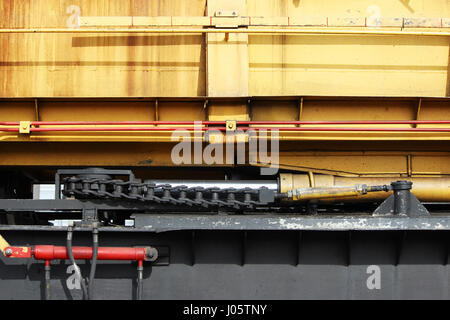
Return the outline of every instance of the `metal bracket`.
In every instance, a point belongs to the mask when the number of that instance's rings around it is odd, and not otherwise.
[[[19,133],[22,134],[29,134],[31,131],[31,121],[20,121],[19,126]]]
[[[235,21],[233,18],[237,18],[238,16],[238,12],[236,11],[224,11],[220,10],[215,12],[214,17],[215,15],[215,18],[223,18],[223,22],[222,19],[218,19],[219,22],[220,20],[220,23],[215,23],[215,28],[232,28],[234,29],[239,27],[239,26]]]
[[[74,222],[74,226],[84,228],[91,228],[96,229],[100,226],[100,222],[98,220],[98,209],[96,208],[83,208],[82,211],[82,219],[83,220]]]
[[[219,10],[215,12],[215,16],[218,17],[236,17],[238,16],[238,12],[234,10],[235,11],[225,11]]]
[[[420,217],[425,217],[430,216],[430,213],[410,191],[412,187],[412,182],[408,181],[398,181],[390,183],[393,189],[394,194],[390,196],[374,211],[373,216],[380,216],[393,215],[397,216]]]
[[[97,208],[84,208],[82,212],[82,220],[83,224],[87,224],[91,225],[92,223],[97,221],[98,216],[97,215]]]
[[[235,120],[227,120],[226,123],[226,131],[236,131],[237,125],[237,121]]]

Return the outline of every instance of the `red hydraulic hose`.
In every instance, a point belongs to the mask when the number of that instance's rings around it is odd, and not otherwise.
[[[305,132],[312,131],[334,131],[357,132],[365,131],[384,132],[389,132],[393,131],[400,132],[450,132],[450,128],[350,128],[346,127],[342,128],[337,127],[317,128],[293,127],[269,127],[271,128],[263,127],[253,127],[249,128],[239,128],[245,131],[252,130],[271,131],[269,130],[290,131],[301,131]]]
[[[135,261],[146,260],[146,248],[132,248],[110,247],[99,247],[97,260],[122,260]],[[32,251],[34,258],[38,260],[64,260],[69,259],[66,247],[49,245],[36,245]],[[93,253],[93,247],[73,247],[72,250],[74,258],[82,260],[91,260]]]
[[[303,125],[338,125],[345,124],[356,125],[369,124],[374,125],[397,124],[450,124],[450,120],[359,120],[337,121],[326,121],[319,120],[315,121],[238,121],[238,124],[247,125]]]
[[[333,131],[358,132],[366,131],[371,132],[390,132],[394,131],[399,132],[450,132],[450,128],[360,128],[338,127],[315,128],[297,127],[239,127],[237,128],[244,131],[255,130],[268,131],[272,130],[285,131],[291,131],[312,132],[316,131],[320,132]],[[222,127],[204,127],[196,129],[191,128],[169,127],[152,127],[148,128],[136,127],[113,127],[109,128],[105,127],[95,127],[91,128],[85,127],[81,128],[65,127],[63,128],[31,128],[30,131],[35,132],[46,132],[55,131],[60,132],[69,131],[73,132],[96,131],[104,132],[113,131],[173,131],[177,130],[196,131],[210,131],[214,130],[221,131],[226,131],[226,128]]]
[[[69,256],[67,251],[67,247],[48,245],[37,245],[33,248],[27,247],[9,247],[5,248],[5,256],[9,258],[29,258],[33,257],[37,260],[43,260],[47,261],[56,260],[68,260]],[[151,248],[137,247],[99,247],[97,260],[116,260],[139,261],[150,260],[155,253],[147,250],[151,250]],[[91,260],[93,256],[93,247],[73,247],[72,250],[74,259],[85,260]]]
[[[237,125],[317,125],[340,125],[344,124],[357,125],[367,124],[374,125],[397,124],[407,124],[411,125],[416,124],[450,124],[450,120],[351,120],[337,121],[317,120],[315,121],[237,121]],[[76,126],[87,125],[155,125],[222,125],[226,124],[226,121],[32,121],[31,126],[50,125],[55,126],[78,125]],[[0,122],[0,126],[18,126],[20,122]]]
[[[202,125],[223,125],[227,122],[223,121],[195,121],[197,122],[191,121],[119,121],[121,122],[115,121],[63,121],[54,122],[50,121],[34,121],[30,123],[35,126],[44,125],[193,125],[197,124]]]
[[[119,127],[90,127],[92,128],[86,127],[64,127],[62,128],[30,128],[30,131],[35,132],[41,132],[56,131],[60,132],[65,131],[71,131],[75,132],[80,131],[100,131],[104,132],[109,131],[173,131],[177,130],[196,131],[208,131],[213,130],[224,131],[227,129],[224,127],[201,127],[197,128],[175,127]]]
[[[17,128],[0,128],[0,131],[7,132],[19,132],[19,129]]]

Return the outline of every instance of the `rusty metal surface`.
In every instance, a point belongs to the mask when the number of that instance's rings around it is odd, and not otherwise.
[[[28,97],[58,96],[63,97],[84,97],[115,96],[120,97],[167,96],[242,95],[319,95],[345,95],[448,96],[448,38],[434,36],[374,35],[368,39],[364,34],[344,35],[308,35],[304,37],[276,35],[258,35],[235,37],[219,30],[217,35],[208,39],[198,34],[184,35],[108,34],[0,34],[2,51],[0,56],[1,96]],[[76,18],[80,16],[121,17],[174,17],[184,18],[210,16],[221,10],[235,10],[240,17],[258,17],[262,20],[281,18],[284,24],[301,20],[316,20],[334,30],[346,24],[362,26],[362,31],[352,30],[348,32],[379,33],[375,26],[396,21],[394,33],[413,31],[414,24],[418,35],[432,27],[441,32],[448,22],[450,8],[446,0],[427,1],[421,0],[404,6],[401,1],[379,0],[372,3],[347,0],[335,5],[314,2],[232,1],[201,0],[188,3],[184,1],[124,1],[106,0],[96,3],[84,0],[72,5],[57,0],[15,3],[3,1],[0,8],[0,29],[22,28],[58,28],[66,32],[76,25]],[[235,82],[223,76],[228,74]],[[407,31],[399,30],[406,25]]]

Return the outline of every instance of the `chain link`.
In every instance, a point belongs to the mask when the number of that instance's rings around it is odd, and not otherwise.
[[[248,188],[238,189],[231,188],[225,189],[221,189],[217,187],[205,188],[201,187],[173,186],[169,184],[161,184],[157,185],[151,182],[141,182],[141,180],[129,181],[125,181],[117,179],[112,179],[80,178],[75,176],[63,179],[64,186],[63,195],[71,197],[89,199],[93,198],[108,199],[116,199],[135,200],[147,202],[152,202],[160,204],[167,204],[191,206],[200,206],[206,208],[210,208],[225,207],[235,209],[252,209],[256,206],[265,206],[272,202],[274,198],[272,194],[273,192],[266,187],[262,187],[257,189]]]

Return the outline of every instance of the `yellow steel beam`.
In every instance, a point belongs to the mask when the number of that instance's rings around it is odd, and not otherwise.
[[[385,30],[379,30],[330,29],[324,28],[320,29],[308,28],[275,28],[254,27],[250,28],[241,28],[235,29],[221,28],[207,28],[203,29],[195,28],[135,28],[131,29],[127,28],[96,28],[82,29],[60,28],[30,28],[16,29],[6,28],[0,29],[0,33],[87,33],[122,33],[127,34],[142,33],[165,34],[190,34],[194,33],[198,34],[209,33],[234,33],[257,34],[278,34],[301,35],[386,35],[397,36],[401,35],[414,36],[441,36],[446,37],[450,36],[450,32],[442,31],[407,31]]]
[[[170,101],[162,99],[148,101],[122,100],[115,101],[75,99],[61,101],[57,99],[42,99],[39,103],[39,120],[44,121],[110,121],[114,122],[127,121],[193,121],[216,120],[225,121],[229,120],[274,121],[298,121],[300,112],[302,121],[308,121],[415,120],[417,116],[417,98],[399,98],[335,97],[284,97],[246,97],[242,98],[215,98],[191,100],[176,98]],[[171,132],[124,131],[120,132],[77,132],[76,130],[64,132],[28,132],[26,125],[23,134],[0,131],[0,140],[29,142],[36,141],[128,141],[171,142]],[[401,132],[392,130],[384,132],[364,131],[353,132],[327,131],[292,131],[279,131],[279,141],[336,140],[367,141],[373,140],[384,141],[403,141],[450,140],[450,132]],[[34,100],[8,99],[0,99],[0,117],[2,121],[27,123],[36,119],[36,106]],[[450,120],[449,98],[420,98],[420,120]],[[361,124],[357,125],[351,124],[344,127],[361,128],[384,128],[407,129],[416,127],[420,129],[425,128],[450,129],[450,124],[421,124],[417,125],[405,124]],[[336,125],[313,124],[303,124],[302,128],[325,128]],[[295,125],[255,125],[259,127],[295,127]],[[203,104],[208,100],[208,108]],[[77,129],[85,126],[72,126]],[[141,127],[153,127],[153,124]],[[42,127],[52,127],[50,124]]]
[[[111,166],[134,167],[174,167],[171,154],[174,143],[145,143],[129,142],[125,143],[79,142],[55,142],[49,143],[36,142],[32,143],[0,143],[0,166]],[[281,169],[346,176],[374,177],[385,176],[408,177],[408,172],[411,177],[424,176],[431,176],[438,177],[450,174],[449,152],[430,152],[407,151],[402,152],[374,151],[345,152],[341,151],[315,151],[293,152],[285,151],[286,146],[280,143],[279,161],[274,160],[274,165],[278,165]],[[225,159],[226,153],[224,148],[224,159],[223,164],[211,164],[217,167],[236,167],[236,163],[227,163]],[[315,148],[325,150],[334,148],[329,144],[323,145],[314,141]],[[205,163],[195,163],[191,158],[191,163],[184,166],[205,166]],[[262,165],[258,161],[250,164],[248,158],[244,165]],[[309,147],[303,143],[298,145],[298,150]],[[410,171],[407,160],[409,154],[411,158]],[[317,181],[315,174],[313,181]],[[308,181],[312,180],[308,176]]]

